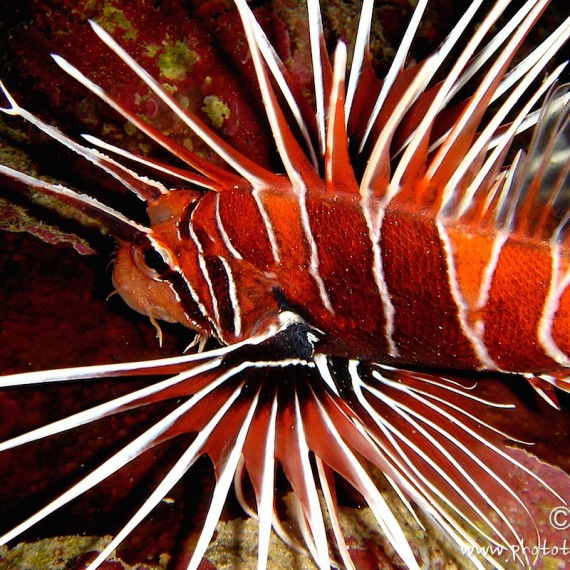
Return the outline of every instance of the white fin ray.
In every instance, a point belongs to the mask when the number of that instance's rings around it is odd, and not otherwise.
[[[474,199],[480,192],[486,192],[485,208],[482,215],[484,216],[488,210],[490,203],[493,199],[498,188],[496,184],[489,188],[490,181],[496,180],[499,170],[503,164],[505,156],[509,149],[514,138],[520,131],[522,125],[530,110],[555,82],[567,64],[563,64],[549,76],[531,97],[513,120],[505,132],[501,134],[496,143],[468,187],[464,191],[458,204],[452,208],[452,212],[444,212],[445,217],[451,217],[457,219],[466,214],[475,203]],[[500,217],[499,213],[508,197],[505,193],[497,205],[496,218]],[[518,90],[514,90],[509,99],[515,104]],[[487,139],[489,143],[493,140],[489,131]],[[487,151],[491,145],[487,143]]]
[[[258,47],[293,116],[306,146],[310,159],[315,171],[318,171],[319,164],[314,146],[308,126],[298,101],[290,86],[286,76],[287,70],[269,41],[265,33],[253,15],[250,8],[246,6],[244,9],[247,9],[251,15],[250,19],[254,36]]]
[[[523,94],[548,64],[553,54],[548,50],[542,59],[537,62],[522,78],[520,82],[513,90],[508,97],[493,115],[483,130],[477,137],[449,180],[446,185],[440,207],[440,212],[445,213],[446,209],[451,206],[458,197],[456,193],[467,176],[469,170],[475,167],[487,153],[489,144],[495,133],[502,125],[506,117],[519,102]],[[522,121],[530,110],[556,80],[562,72],[565,66],[559,66],[557,70],[547,78],[531,97],[506,131],[502,144],[498,144],[490,161],[485,161],[483,165],[478,166],[477,172],[470,186],[458,192],[460,199],[457,209],[456,217],[463,215],[471,203],[477,190],[485,187],[482,183],[490,172],[495,172],[500,165],[501,161],[496,159],[502,158]],[[570,36],[570,25],[567,30]]]
[[[471,547],[477,547],[477,543],[469,533],[459,524],[455,518],[448,515],[447,511],[440,508],[434,502],[434,495],[444,501],[437,488],[430,484],[408,457],[395,438],[398,434],[393,434],[391,429],[386,425],[384,420],[370,404],[364,395],[362,389],[367,387],[360,377],[351,360],[352,369],[351,376],[353,389],[358,401],[373,420],[375,425],[390,444],[395,451],[390,451],[383,440],[368,427],[358,424],[356,426],[364,437],[368,438],[379,454],[386,458],[398,476],[397,485],[405,490],[414,500],[423,511],[427,513],[444,529],[457,545],[461,546],[462,551],[469,552]],[[474,557],[470,557],[471,561],[481,570],[485,567]]]
[[[308,175],[309,179],[317,179],[317,173],[313,173],[312,168],[304,168],[304,161],[309,166],[309,162],[294,138],[276,101],[274,92],[265,67],[265,63],[259,47],[253,15],[249,9],[245,0],[235,0],[236,7],[238,8],[250,50],[266,114],[277,148],[293,190],[299,195],[304,195],[307,190],[307,181],[303,177]],[[269,187],[269,184],[256,185],[261,189]]]
[[[519,63],[507,72],[491,97],[490,104],[497,100],[508,91],[536,64],[553,45],[557,45],[557,50],[561,48],[565,41],[563,37],[567,25],[564,23],[553,32],[537,47]],[[490,40],[488,44],[477,54],[470,64],[461,74],[442,106],[445,107],[476,74],[506,40],[511,33],[520,23],[524,16],[524,11],[518,11]],[[516,135],[534,126],[538,119],[538,111],[527,115],[517,131]],[[431,153],[443,144],[450,131],[448,131],[430,143],[428,153]],[[412,133],[399,150],[395,152],[395,156],[400,155],[411,140]],[[495,139],[488,145],[489,151],[499,143]]]
[[[117,235],[122,236],[127,240],[131,238],[150,237],[150,229],[129,219],[119,212],[110,207],[87,195],[80,194],[62,185],[44,181],[0,164],[0,173],[21,183],[32,187],[47,195],[54,196],[92,218],[100,220],[106,226],[112,225]],[[0,377],[0,388],[5,377]]]
[[[458,79],[454,87],[450,90],[448,98],[444,104],[444,106],[462,89],[491,58],[507,40],[512,33],[519,27],[526,14],[525,10],[519,10],[514,14],[496,31],[483,48],[474,58]],[[522,61],[510,70],[501,81],[491,100],[492,101],[496,100],[526,73],[526,68],[533,66],[532,60],[540,57],[540,47],[537,48]],[[550,34],[544,43],[551,41],[553,36]]]
[[[492,99],[494,101],[499,98],[510,89],[512,85],[518,81],[531,68],[539,61],[543,58],[545,53],[549,51],[553,54],[559,51],[568,40],[568,28],[570,24],[570,16],[553,31],[521,61],[508,71],[499,85]]]
[[[404,67],[412,42],[421,23],[421,20],[427,6],[428,0],[419,0],[415,8],[411,19],[396,52],[394,59],[384,80],[379,94],[376,100],[361,141],[359,145],[358,152],[362,152],[368,140],[373,127],[375,125],[381,110],[396,79]],[[369,29],[365,32],[369,35]],[[350,78],[352,81],[352,73]]]
[[[509,169],[509,184],[502,189],[500,201],[501,208],[496,215],[500,226],[523,234],[533,239],[544,239],[549,237],[555,241],[561,240],[570,214],[561,190],[568,184],[570,158],[567,153],[570,125],[570,90],[567,84],[558,87],[554,84],[548,97],[541,107],[537,125],[527,155],[523,153],[515,160]],[[542,235],[543,225],[552,215],[558,224],[551,236]],[[535,219],[529,224],[528,213],[532,209]]]
[[[520,62],[506,73],[490,99],[490,104],[495,102],[507,92],[529,72],[538,62],[544,58],[547,51],[554,53],[560,49],[568,39],[568,20],[547,36],[545,40]],[[473,76],[484,62],[488,60],[503,43],[515,27],[513,23],[519,24],[524,16],[523,11],[519,11],[508,21],[506,26],[500,30],[498,35],[493,37],[490,42],[476,57],[474,61],[458,80],[455,88],[450,91],[449,98],[453,97]],[[533,126],[538,121],[538,113],[534,114],[529,113],[519,128],[517,134]],[[430,144],[428,152],[432,152],[441,145],[448,135],[449,131]],[[496,141],[489,144],[489,150],[496,146]],[[499,37],[503,41],[498,41]]]
[[[51,54],[54,61],[68,74],[93,93],[147,136],[175,156],[208,178],[220,184],[225,183],[239,184],[242,179],[229,172],[209,164],[190,151],[166,136],[109,96],[101,87],[92,81],[68,61],[56,54]],[[138,66],[147,77],[151,77],[148,73]],[[156,89],[162,89],[157,83]]]
[[[439,444],[413,417],[424,421],[424,417],[411,412],[409,407],[402,406],[400,402],[396,401],[368,385],[364,385],[368,392],[405,420],[416,432],[424,436],[431,445]],[[439,465],[433,461],[431,457],[405,434],[388,420],[382,420],[382,424],[399,440],[408,446],[433,468],[437,469]],[[504,540],[504,544],[508,544],[508,540],[501,534],[499,530],[474,502],[458,483],[445,477],[445,480],[477,514],[480,518]],[[477,525],[457,506],[447,499],[446,495],[427,479],[421,476],[428,489],[444,503],[475,529],[477,529]],[[460,473],[466,474],[458,462],[446,451],[442,451],[442,446],[437,446],[438,451],[442,452],[450,462]],[[494,542],[490,535],[483,533],[484,537],[489,541]],[[473,485],[474,481],[465,476],[466,481]],[[405,452],[402,452],[402,458],[406,461]],[[477,492],[481,490],[475,485]],[[387,379],[383,379],[384,384]]]
[[[438,174],[448,162],[447,158],[453,154],[453,150],[461,138],[464,131],[468,129],[473,117],[477,117],[479,111],[496,88],[497,80],[505,71],[517,48],[529,31],[549,0],[529,0],[520,11],[526,11],[528,6],[532,6],[526,15],[521,25],[512,36],[481,81],[466,107],[432,160],[426,173],[428,179],[436,178]],[[456,167],[455,174],[447,180],[447,184],[443,191],[441,202],[445,205],[455,191],[455,187],[464,176],[470,166],[476,166],[475,159],[480,155],[486,139],[481,137],[471,145],[467,154]],[[512,99],[507,99],[505,105],[501,107],[495,116],[497,120],[502,119],[501,113],[507,114],[510,103],[511,108],[517,102]],[[534,69],[537,75],[548,61],[545,57]],[[530,71],[520,85],[528,84],[527,78],[533,77]],[[485,136],[491,137],[488,133],[484,130]],[[491,120],[491,125],[496,124]]]
[[[234,478],[234,492],[239,503],[244,512],[251,518],[258,521],[258,557],[257,570],[265,570],[268,560],[272,526],[273,522],[277,528],[279,524],[275,509],[275,472],[276,466],[275,453],[276,424],[278,408],[277,394],[274,394],[268,421],[266,426],[252,425],[251,430],[257,434],[259,429],[263,428],[265,444],[263,450],[261,472],[253,473],[247,471],[253,484],[256,495],[257,505],[257,512],[249,505],[246,499],[243,486],[243,481],[245,477],[246,467],[244,456],[240,460]],[[296,551],[296,545],[289,545],[289,537],[282,540]],[[307,552],[302,549],[298,550],[307,556]],[[244,455],[248,452],[244,448]]]
[[[327,510],[331,527],[335,540],[335,544],[339,552],[343,566],[339,566],[347,570],[356,570],[348,550],[340,522],[337,502],[333,496],[334,492],[332,486],[334,484],[333,471],[325,465],[321,459],[317,456],[315,460],[320,488],[323,496],[323,500]],[[333,480],[329,485],[329,477]],[[339,567],[336,563],[334,567]]]
[[[384,382],[389,382],[395,388],[404,392],[413,393],[418,400],[427,404],[427,400],[433,400],[441,405],[434,407],[441,416],[457,424],[467,433],[475,439],[484,444],[517,468],[526,473],[539,483],[557,499],[564,503],[565,499],[536,474],[496,446],[491,444],[475,430],[464,423],[459,423],[457,417],[446,411],[446,407],[458,412],[475,423],[494,433],[515,443],[530,446],[529,442],[514,438],[472,414],[467,410],[445,399],[418,388],[403,387],[399,384],[390,381],[378,374],[373,372],[374,376]],[[486,400],[474,397],[467,393],[463,393],[449,386],[438,384],[442,388],[453,392],[463,397],[490,407],[515,409],[514,405],[505,406]],[[493,471],[491,467],[482,464],[485,470],[518,501],[520,500]],[[431,382],[425,378],[416,378],[427,385]]]
[[[426,531],[425,526],[419,518],[415,508],[412,505],[410,501],[404,493],[402,489],[389,474],[383,474],[390,487],[396,494],[401,502],[405,507],[407,511],[411,516],[414,520],[416,524],[421,530]]]
[[[501,231],[496,238],[496,242],[500,244],[501,241],[505,242],[513,228],[517,205],[522,191],[522,185],[518,183],[521,170],[519,167],[525,160],[525,154],[521,149],[514,158],[511,166],[502,177],[500,181],[495,186],[499,193],[498,206],[494,217],[496,225]]]
[[[197,435],[192,443],[181,456],[165,477],[156,487],[135,514],[121,530],[117,533],[106,547],[89,566],[89,570],[95,570],[100,567],[116,548],[144,519],[163,499],[190,468],[203,452],[203,447],[221,419],[226,414],[241,392],[244,385],[240,385],[228,398],[208,423]]]
[[[266,444],[264,449],[263,470],[258,508],[258,518],[259,522],[258,537],[258,570],[265,570],[269,554],[269,548],[274,510],[275,454],[276,423],[278,408],[278,401],[275,395],[272,403],[266,438]]]
[[[374,196],[374,189],[378,186],[383,186],[384,180],[390,180],[390,185],[382,200],[383,205],[388,203],[400,190],[400,181],[389,177],[389,150],[393,136],[403,117],[427,86],[432,77],[433,68],[438,68],[443,61],[437,51],[416,75],[397,103],[388,120],[377,137],[373,148],[367,160],[367,166],[361,178],[360,185],[360,194],[364,202]]]
[[[220,191],[220,186],[205,176],[196,175],[182,169],[158,162],[150,158],[135,154],[114,145],[108,143],[94,136],[87,134],[81,134],[83,138],[93,145],[123,157],[164,174],[174,177],[182,181],[207,189],[215,191]]]
[[[194,116],[188,113],[163,89],[161,85],[126,52],[105,30],[94,21],[89,21],[90,25],[96,34],[152,91],[156,95],[164,102],[173,113],[221,158],[254,187],[264,187],[275,181],[277,177],[273,174],[257,165],[230,146],[209,128]]]
[[[523,552],[524,541],[509,519],[495,502],[475,480],[465,470],[456,458],[442,446],[436,447],[463,477],[463,478],[505,524],[512,534]],[[414,418],[437,430],[441,434],[441,427],[409,406],[393,400],[375,389],[367,387],[380,400],[399,414],[407,416],[407,421],[420,433],[424,435],[433,445],[439,444]],[[469,448],[450,433],[444,433],[446,439],[459,449],[465,457],[469,457],[485,473],[505,490],[532,519],[527,507],[520,498],[495,471],[475,454],[471,452]],[[422,402],[437,411],[441,416],[451,420],[464,431],[497,452],[500,451],[465,425],[457,420],[456,416],[451,416],[439,406],[434,406],[407,388],[384,377],[376,374],[376,379],[381,379],[384,384],[390,385],[397,390],[413,395],[415,400]],[[503,545],[511,544],[510,539],[506,537],[490,518],[477,506],[468,493],[459,487],[455,488],[465,501],[497,535],[502,541]],[[477,525],[462,515],[460,511],[456,511],[477,530]],[[516,463],[508,456],[501,453],[511,463]],[[492,537],[486,536],[489,541],[497,543]],[[455,486],[455,482],[447,478],[447,482]],[[428,457],[421,449],[421,453],[427,461]],[[456,510],[455,506],[448,502],[449,506]],[[535,527],[538,540],[538,531]]]
[[[355,487],[364,496],[382,531],[394,549],[402,559],[408,568],[419,570],[419,566],[404,534],[401,527],[387,503],[357,458],[343,440],[334,423],[326,412],[323,404],[315,397],[321,419],[325,424],[334,439],[337,447],[336,451],[342,455],[347,470],[351,473]]]
[[[567,236],[567,224],[570,217],[570,211],[564,190],[568,188],[570,183],[570,156],[568,151],[570,140],[570,84],[565,84],[557,87],[545,104],[543,116],[539,120],[536,137],[537,145],[531,145],[527,159],[527,168],[525,172],[525,186],[536,185],[538,189],[537,200],[542,206],[544,211],[543,216],[532,230],[535,236],[540,236],[541,224],[544,218],[549,214],[554,213],[560,220],[551,237],[552,242],[562,243]],[[547,143],[542,147],[541,142]]]
[[[295,392],[294,403],[294,421],[297,444],[298,458],[304,479],[302,492],[307,500],[303,502],[303,512],[307,522],[311,540],[306,542],[311,551],[311,541],[314,547],[313,558],[321,570],[328,570],[330,566],[329,554],[323,515],[319,502],[316,484],[309,459],[309,449],[306,438],[304,425],[299,402],[299,396]],[[296,490],[298,494],[302,490]]]
[[[234,353],[244,347],[256,346],[272,338],[279,332],[287,328],[290,323],[285,320],[278,326],[272,326],[262,333],[231,345],[193,354],[143,361],[138,361],[100,365],[82,366],[52,370],[27,372],[0,376],[0,388],[10,388],[22,386],[38,385],[78,380],[95,381],[101,378],[129,376],[147,374],[158,375],[185,370],[190,365],[204,361],[206,367],[215,359],[221,359]]]
[[[191,370],[187,371],[116,398],[53,422],[0,443],[0,452],[19,447],[28,443],[46,438],[81,426],[114,414],[131,409],[155,394],[159,393],[198,375],[217,368],[221,363],[221,359],[214,359],[204,365]],[[220,384],[216,382],[214,386]]]
[[[364,60],[368,53],[370,36],[370,30],[374,5],[374,0],[363,0],[360,12],[358,28],[355,40],[352,59],[346,93],[345,108],[345,117],[347,121],[350,117],[354,99],[363,66]]]
[[[197,570],[208,547],[211,539],[214,533],[233,480],[241,455],[245,440],[255,412],[257,407],[259,392],[252,399],[250,406],[233,444],[230,452],[221,465],[216,466],[217,480],[206,518],[201,532],[190,561],[187,567],[188,570]]]
[[[0,89],[9,102],[10,107],[4,108],[0,107],[0,111],[12,116],[19,116],[61,144],[106,172],[117,180],[142,200],[168,192],[165,186],[159,182],[140,175],[96,150],[79,144],[56,128],[46,123],[38,117],[18,105],[0,80]]]
[[[186,414],[203,398],[213,391],[212,385],[207,387],[170,413],[107,460],[61,495],[46,506],[4,535],[0,537],[0,543],[5,544],[72,500],[81,495],[114,473],[148,449],[167,431],[176,420]]]
[[[324,179],[330,192],[356,192],[358,188],[348,148],[348,138],[344,113],[344,85],[346,69],[347,51],[346,45],[340,40],[335,50],[333,61],[333,72],[327,110],[326,127],[326,136],[324,160]]]
[[[468,25],[473,19],[483,0],[477,0],[472,2],[467,10],[437,51],[425,62],[422,68],[402,95],[395,108],[391,113],[389,121],[382,129],[368,158],[368,165],[363,174],[361,182],[361,194],[365,200],[374,187],[374,179],[378,178],[379,174],[378,169],[386,169],[385,162],[380,158],[387,153],[393,135],[405,114],[425,89],[460,38]],[[400,183],[405,171],[421,141],[430,129],[435,118],[439,112],[446,93],[454,84],[455,76],[449,76],[438,93],[421,123],[410,140],[390,181],[390,185],[383,199],[386,204],[400,191]],[[471,39],[468,45],[465,49],[463,58],[467,59],[481,40],[477,37]],[[494,13],[486,18],[494,20],[499,16]],[[503,9],[505,1],[499,3]],[[454,75],[460,74],[458,69]],[[487,22],[489,28],[492,22]]]
[[[481,30],[478,36],[472,36],[460,56],[461,60],[458,59],[439,90],[426,115],[407,144],[393,179],[393,185],[397,188],[403,175],[405,168],[410,161],[414,151],[429,130],[449,92],[453,87],[462,67],[461,62],[468,60],[479,44],[484,34]],[[468,8],[434,55],[429,58],[427,66],[431,68],[431,77],[427,79],[426,86],[440,68],[460,39],[469,24],[473,21],[482,1],[471,2]],[[487,30],[500,14],[489,13],[480,26]],[[502,13],[509,0],[495,4],[494,10]],[[431,63],[434,56],[438,58]]]
[[[11,449],[73,429],[111,415],[142,405],[152,396],[197,376],[213,371],[222,364],[222,358],[213,358],[211,353],[206,353],[207,361],[200,366],[186,370],[174,376],[77,413],[12,438],[0,443],[0,452]],[[240,373],[250,367],[265,366],[286,366],[297,362],[276,363],[268,362],[262,363],[243,361],[236,367],[232,368],[225,374],[221,375],[209,385],[208,391],[212,391],[228,378]],[[99,369],[100,377],[116,375],[116,369],[109,366],[75,368],[79,374],[72,379],[79,379],[91,369],[95,373]],[[27,385],[32,383],[18,377],[42,374],[40,373],[28,373],[11,377],[20,383],[8,383],[8,385]],[[192,362],[188,356],[164,360],[174,361],[175,367],[180,362]],[[130,370],[138,370],[136,365],[148,367],[149,362],[135,364]],[[160,369],[166,367],[161,360],[155,362]],[[57,369],[54,373],[55,381],[61,381]],[[113,374],[106,374],[109,370]]]
[[[463,520],[472,526],[475,531],[489,541],[505,548],[512,544],[512,540],[522,540],[517,531],[495,503],[492,497],[486,495],[483,488],[469,475],[465,473],[466,480],[482,498],[486,497],[485,502],[495,511],[512,534],[512,538],[508,540],[494,524],[490,524],[502,541],[498,543],[491,537],[481,531],[477,524],[452,502],[451,504],[436,486],[422,475],[415,462],[411,461],[405,450],[399,449],[400,459],[410,466],[405,467],[397,457],[391,456],[389,448],[382,443],[382,439],[376,440],[374,433],[370,432],[384,452],[389,453],[390,461],[394,462],[397,472],[407,478],[413,485],[412,489],[408,491],[414,499],[418,503],[429,513],[453,535],[453,528],[457,531],[463,540],[467,540],[470,545],[477,546],[472,537],[460,526],[455,518],[448,515],[447,508],[451,508]],[[435,420],[431,420],[420,412],[406,405],[404,401],[400,402],[398,396],[395,401],[385,392],[361,380],[356,363],[352,366],[353,389],[359,401],[375,421],[377,426],[381,431],[392,443],[397,450],[399,446],[390,433],[412,449],[429,464],[432,460],[424,451],[424,447],[419,447],[386,418],[371,407],[361,391],[363,387],[376,400],[383,405],[388,405],[397,414],[404,414],[406,422],[413,426],[414,433],[423,433],[428,439],[432,437],[413,417],[435,429],[437,422],[437,431],[441,430],[442,426]],[[564,500],[539,477],[500,448],[489,441],[458,418],[454,411],[459,410],[462,415],[473,420],[473,426],[477,426],[479,421],[476,417],[465,411],[452,405],[444,398],[435,397],[436,406],[431,405],[425,398],[432,399],[433,394],[419,395],[423,392],[413,385],[408,386],[390,379],[373,370],[373,376],[387,386],[391,386],[397,393],[406,393],[431,408],[440,416],[450,421],[452,425],[458,426],[464,432],[483,444],[515,468],[520,469],[535,480],[559,500]],[[520,498],[501,477],[485,464],[456,438],[452,434],[448,434],[453,445],[458,445],[463,454],[467,454],[483,473],[502,488],[528,515],[532,521],[528,510]],[[445,510],[441,510],[433,500],[434,496],[448,506]],[[469,496],[463,493],[457,488],[463,501],[470,503]],[[479,511],[477,516],[489,522],[485,514]],[[398,477],[397,483],[399,487],[404,482],[404,488],[407,488],[407,484]],[[447,484],[454,485],[454,481],[445,477]],[[424,383],[424,374],[416,379]],[[453,455],[448,455],[448,460],[454,461]],[[477,505],[471,504],[471,507],[478,511]],[[459,469],[461,473],[461,465],[455,465]],[[450,414],[445,408],[453,410]],[[379,364],[380,369],[387,368]],[[448,388],[438,382],[437,385]],[[492,428],[495,433],[501,433]],[[441,453],[445,451],[438,447]],[[390,372],[388,367],[385,372]],[[457,544],[462,544],[460,539]]]
[[[321,12],[319,4],[319,0],[307,0],[307,6],[310,46],[313,71],[316,110],[317,128],[319,147],[319,156],[324,158],[325,150],[326,131],[325,124],[326,116],[325,103],[326,95],[324,81],[324,65],[329,61],[323,62],[323,58],[327,57],[323,52],[325,47]]]
[[[258,520],[258,516],[254,509],[250,505],[245,495],[245,490],[243,485],[246,471],[245,468],[245,459],[242,457],[236,469],[234,477],[234,490],[236,498],[240,506],[246,515],[255,520]]]

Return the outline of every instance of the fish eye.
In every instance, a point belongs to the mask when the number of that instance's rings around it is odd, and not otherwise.
[[[147,246],[143,248],[136,248],[134,251],[134,258],[137,268],[146,276],[154,280],[158,280],[172,268],[172,260],[170,254],[166,249],[156,246]]]

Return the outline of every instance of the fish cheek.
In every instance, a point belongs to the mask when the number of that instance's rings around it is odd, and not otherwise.
[[[179,301],[169,282],[161,280],[156,272],[150,266],[146,265],[145,256],[140,248],[123,245],[118,248],[114,264],[113,277],[113,283],[116,291],[130,308],[150,318],[172,323],[178,322],[188,326],[188,320],[182,309]]]

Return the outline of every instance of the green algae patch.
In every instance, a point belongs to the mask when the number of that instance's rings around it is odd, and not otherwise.
[[[175,43],[165,45],[164,52],[158,56],[158,65],[161,75],[165,78],[172,81],[183,81],[187,74],[191,72],[195,64],[199,58],[196,52],[190,49],[187,44],[181,41]]]
[[[97,22],[110,33],[113,34],[117,28],[124,30],[123,37],[122,35],[124,41],[129,40],[135,40],[137,37],[137,31],[125,15],[123,10],[116,8],[113,6],[105,6],[103,12],[103,19]]]
[[[156,44],[149,44],[146,48],[146,54],[149,58],[153,58],[157,56],[161,50],[161,46],[160,46]]]
[[[87,552],[101,552],[112,540],[112,536],[97,537],[85,536],[62,536],[40,540],[34,543],[21,543],[11,548],[0,546],[0,568],[7,570],[44,570],[48,568],[52,570],[65,570],[73,566],[78,557]],[[108,559],[113,568],[120,568],[124,570],[137,570],[143,568],[150,570],[166,570],[171,557],[166,554],[160,554],[158,564],[140,564],[130,565],[113,555]]]
[[[223,125],[224,121],[230,118],[231,111],[225,102],[216,95],[209,95],[204,98],[204,105],[201,110],[206,113],[212,124],[217,130]]]

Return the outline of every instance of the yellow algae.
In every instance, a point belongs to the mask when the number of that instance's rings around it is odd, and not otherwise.
[[[197,53],[189,48],[187,44],[180,40],[173,44],[166,44],[164,48],[164,52],[158,56],[158,65],[162,76],[168,80],[181,81],[185,79],[187,74],[191,72],[194,65],[199,59]]]
[[[213,126],[218,129],[223,125],[224,121],[230,117],[230,109],[217,95],[209,95],[204,98],[204,105],[201,110],[206,113]]]

